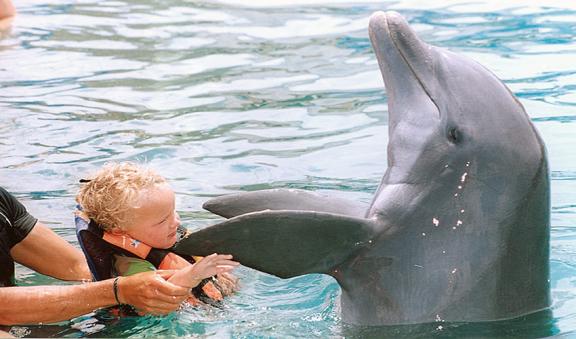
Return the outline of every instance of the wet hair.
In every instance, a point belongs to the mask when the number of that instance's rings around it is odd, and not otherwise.
[[[166,179],[151,169],[131,162],[123,162],[121,163],[109,163],[105,165],[89,179],[81,180],[82,184],[76,198],[86,216],[99,224],[102,229],[109,231],[122,228],[129,220],[131,210],[138,207],[143,191],[167,183]]]

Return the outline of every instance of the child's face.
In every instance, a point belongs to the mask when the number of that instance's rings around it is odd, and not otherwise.
[[[131,237],[155,248],[165,249],[170,247],[176,242],[177,236],[176,230],[180,224],[180,219],[175,210],[175,195],[168,185],[158,185],[144,191],[140,198],[140,203],[138,208],[134,208],[130,213],[130,220],[124,228],[125,232]]]

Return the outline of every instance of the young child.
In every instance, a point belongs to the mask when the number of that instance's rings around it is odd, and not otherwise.
[[[193,296],[188,300],[192,304],[197,304],[201,301],[210,303],[221,300],[223,296],[232,293],[235,283],[234,278],[226,273],[238,265],[230,255],[214,254],[203,258],[179,256],[169,250],[186,231],[180,224],[180,219],[175,209],[175,195],[164,178],[152,170],[137,165],[132,162],[106,164],[91,180],[85,180],[77,196],[79,206],[76,221],[85,222],[87,233],[78,232],[79,239],[95,277],[100,280],[116,276],[124,276],[155,269],[179,269],[168,281],[183,286],[192,288]]]

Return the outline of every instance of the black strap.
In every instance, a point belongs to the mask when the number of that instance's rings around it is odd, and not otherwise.
[[[167,250],[152,248],[151,249],[149,253],[146,257],[145,260],[149,261],[151,263],[157,268],[159,268],[161,263],[164,259],[170,252]]]

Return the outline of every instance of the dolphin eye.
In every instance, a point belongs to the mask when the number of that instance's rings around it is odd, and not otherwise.
[[[461,134],[459,130],[457,128],[453,127],[449,129],[448,134],[448,139],[453,143],[457,143],[461,141]]]

